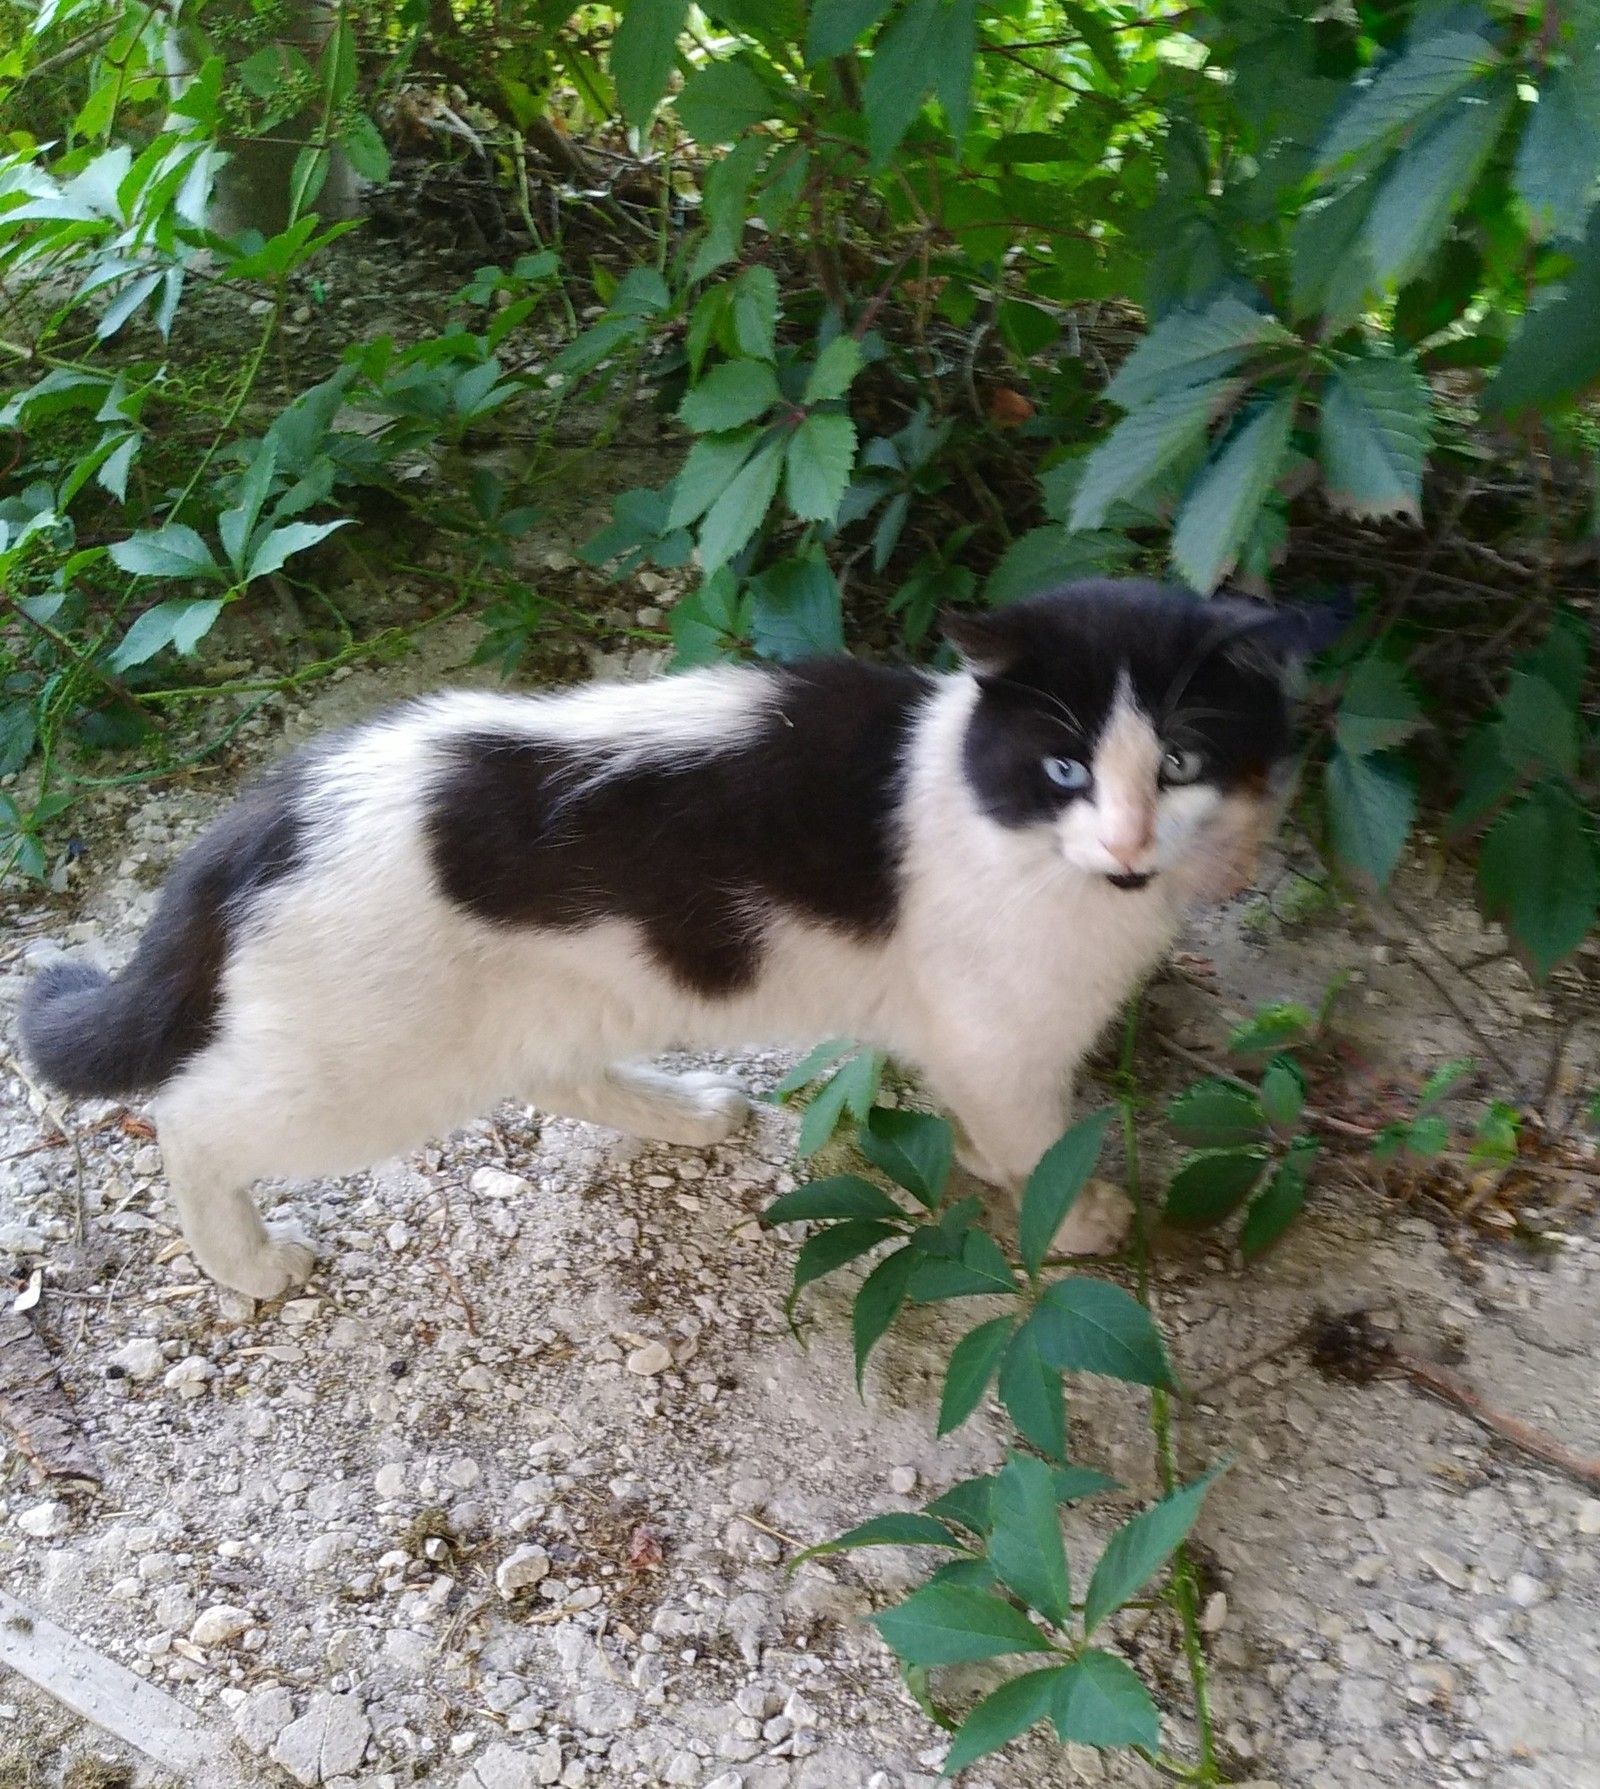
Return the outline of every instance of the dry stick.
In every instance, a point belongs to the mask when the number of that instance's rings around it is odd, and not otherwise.
[[[1394,1365],[1414,1384],[1444,1399],[1520,1450],[1551,1465],[1590,1488],[1600,1492],[1600,1459],[1581,1455],[1534,1426],[1488,1405],[1466,1381],[1449,1369],[1395,1347],[1392,1356]]]

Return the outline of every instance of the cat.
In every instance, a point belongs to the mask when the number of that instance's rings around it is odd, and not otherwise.
[[[182,857],[131,960],[117,977],[59,958],[32,980],[20,1019],[25,1049],[43,1078],[68,1094],[117,1096],[150,1090],[170,1189],[193,1256],[215,1280],[261,1299],[278,1296],[309,1275],[315,1251],[292,1221],[264,1224],[248,1190],[258,1177],[349,1173],[447,1132],[506,1098],[673,1144],[710,1145],[733,1134],[749,1112],[746,1091],[719,1072],[666,1073],[642,1060],[655,1053],[848,1036],[882,1049],[920,1075],[953,1115],[965,1166],[1014,1193],[1069,1121],[1072,1075],[1104,1026],[1170,945],[1188,907],[1246,884],[1293,754],[1293,671],[1326,631],[1316,612],[1109,579],[945,621],[960,667],[943,674],[837,656],[788,665],[707,667],[649,682],[534,695],[455,691],[415,700],[304,747],[267,774]]]

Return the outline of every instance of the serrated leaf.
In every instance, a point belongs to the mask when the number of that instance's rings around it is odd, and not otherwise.
[[[1160,1720],[1156,1706],[1137,1674],[1122,1659],[1098,1649],[1088,1649],[1057,1675],[1052,1697],[1052,1716],[1060,1742],[1100,1747],[1137,1746],[1154,1753],[1160,1745]]]
[[[184,655],[192,654],[200,641],[214,624],[224,605],[223,598],[164,602],[141,614],[134,622],[112,655],[110,661],[111,668],[119,673],[147,661],[169,645]]]
[[[952,1743],[941,1770],[941,1776],[951,1777],[968,1765],[1002,1747],[1050,1714],[1058,1681],[1070,1667],[1051,1667],[1023,1674],[1007,1681],[975,1705],[965,1718]]]
[[[1072,1616],[1068,1570],[1051,1467],[1037,1457],[1013,1454],[994,1480],[990,1500],[990,1531],[986,1555],[1001,1581],[1034,1610],[1058,1627],[1070,1626]]]
[[[682,126],[697,143],[710,146],[735,143],[750,129],[776,114],[779,101],[748,62],[735,58],[710,62],[688,81],[673,103]]]
[[[927,1515],[909,1512],[892,1512],[876,1516],[835,1538],[807,1548],[796,1555],[794,1563],[833,1553],[880,1545],[929,1546],[958,1550],[961,1545],[944,1524]]]
[[[866,117],[872,168],[881,169],[900,142],[921,108],[923,97],[934,84],[943,23],[940,0],[912,0],[877,38],[860,99]]]
[[[888,1644],[906,1664],[931,1666],[968,1662],[1014,1653],[1049,1651],[1049,1641],[1019,1610],[996,1594],[950,1585],[926,1586],[904,1602],[871,1618]]]
[[[1331,334],[1355,320],[1376,280],[1364,235],[1365,223],[1377,190],[1371,179],[1359,179],[1343,191],[1303,208],[1293,224],[1290,241],[1293,267],[1293,312],[1297,319],[1322,314]]]
[[[253,545],[247,580],[268,576],[281,568],[288,558],[315,545],[339,529],[349,525],[352,518],[342,518],[324,523],[293,522],[271,529]]]
[[[778,1197],[762,1211],[761,1220],[766,1226],[793,1222],[853,1218],[904,1218],[906,1214],[896,1201],[879,1187],[855,1175],[841,1175],[815,1180]]]
[[[808,375],[803,394],[803,402],[808,405],[844,398],[864,363],[861,345],[851,334],[838,335],[822,350]]]
[[[955,1150],[950,1122],[935,1115],[901,1108],[873,1107],[858,1134],[858,1146],[871,1162],[931,1210],[943,1194]]]
[[[1388,753],[1355,757],[1336,745],[1327,761],[1324,777],[1330,843],[1342,863],[1384,887],[1395,868],[1414,819],[1417,805],[1416,780],[1410,766]]]
[[[220,570],[209,546],[191,527],[170,523],[159,529],[138,533],[109,546],[109,557],[118,568],[133,575],[165,577],[216,576]]]
[[[815,1153],[830,1137],[846,1110],[859,1121],[866,1119],[875,1097],[884,1059],[880,1052],[860,1050],[840,1066],[809,1103],[803,1118],[796,1153],[803,1159]]]
[[[668,530],[687,526],[699,518],[727,488],[746,463],[760,440],[762,430],[752,427],[728,433],[704,435],[694,442],[673,485],[673,497],[665,525]]]
[[[1579,236],[1600,172],[1600,60],[1590,29],[1591,42],[1581,47],[1572,65],[1558,71],[1540,85],[1538,101],[1519,141],[1513,185],[1528,213],[1533,236],[1558,240]]]
[[[1514,83],[1504,78],[1471,91],[1450,102],[1444,115],[1417,139],[1400,150],[1368,214],[1363,237],[1379,284],[1401,286],[1420,274],[1442,240],[1454,214],[1476,180],[1500,136],[1515,96]]]
[[[1541,978],[1582,943],[1600,913],[1600,865],[1591,818],[1568,788],[1549,779],[1536,785],[1498,819],[1483,840],[1477,874],[1485,912],[1502,920]]]
[[[888,1240],[903,1235],[899,1227],[887,1221],[860,1219],[833,1224],[808,1238],[797,1257],[788,1303],[791,1310],[799,1293],[816,1280],[838,1270]]]
[[[1250,354],[1265,347],[1291,345],[1297,339],[1277,319],[1246,304],[1233,295],[1223,295],[1202,311],[1180,310],[1169,313],[1140,341],[1106,389],[1106,397],[1126,410],[1134,410],[1178,388],[1213,381],[1233,370]]]
[[[853,1307],[852,1320],[855,1360],[855,1380],[858,1394],[862,1388],[865,1368],[873,1349],[892,1324],[905,1302],[911,1274],[918,1261],[917,1252],[908,1245],[885,1257],[872,1271],[858,1293]]]
[[[756,652],[762,657],[788,662],[844,650],[841,599],[837,582],[826,560],[819,556],[780,561],[751,582],[751,641]]]
[[[842,414],[813,414],[806,417],[793,432],[788,443],[786,496],[791,511],[801,519],[831,522],[837,514],[853,468],[856,449],[856,431],[852,419]]]
[[[1064,1461],[1066,1446],[1065,1399],[1061,1373],[1045,1360],[1037,1318],[1028,1318],[1013,1335],[1001,1362],[997,1393],[1019,1432],[1051,1460]]]
[[[348,122],[340,132],[339,142],[352,168],[362,178],[377,184],[384,184],[389,180],[391,168],[388,150],[374,122],[364,114],[358,114]]]
[[[1300,1140],[1277,1167],[1261,1194],[1252,1203],[1240,1232],[1240,1247],[1247,1258],[1254,1258],[1277,1240],[1304,1205],[1309,1173],[1319,1147],[1314,1140]]]
[[[1258,1097],[1251,1090],[1218,1077],[1196,1083],[1172,1100],[1167,1109],[1168,1122],[1175,1135],[1183,1142],[1211,1147],[1219,1147],[1258,1140],[1265,1130],[1265,1120]]]
[[[622,110],[630,122],[643,129],[667,87],[675,65],[677,40],[685,25],[689,0],[627,0],[611,44],[610,70]]]
[[[1096,1566],[1085,1595],[1083,1618],[1085,1638],[1090,1635],[1102,1620],[1137,1594],[1165,1563],[1192,1528],[1211,1483],[1225,1468],[1225,1462],[1127,1522],[1110,1539]]]
[[[1237,391],[1237,381],[1214,379],[1166,390],[1125,417],[1088,456],[1082,480],[1074,498],[1070,523],[1073,530],[1100,529],[1113,503],[1136,494],[1203,440],[1213,415],[1225,408]]]
[[[1577,703],[1567,701],[1546,678],[1525,670],[1514,671],[1500,707],[1500,741],[1503,752],[1513,766],[1553,769],[1569,777],[1577,775],[1580,749]]]
[[[735,339],[741,353],[763,361],[770,361],[775,355],[775,334],[779,308],[779,297],[776,276],[770,267],[759,265],[745,269],[734,284],[730,308]]]
[[[959,1259],[936,1253],[925,1253],[917,1265],[910,1282],[909,1295],[916,1302],[925,1304],[958,1297],[1015,1295],[1017,1289],[1014,1273],[1002,1250],[986,1232],[974,1228],[966,1233]]]
[[[1498,373],[1484,394],[1484,407],[1501,414],[1516,414],[1528,408],[1560,406],[1600,379],[1600,206],[1589,213],[1587,233],[1566,281],[1542,292],[1524,314],[1521,325],[1502,358]]]
[[[1389,60],[1368,83],[1354,89],[1325,136],[1318,155],[1318,172],[1323,175],[1396,136],[1469,86],[1500,60],[1489,36],[1489,23],[1478,14],[1476,26],[1466,25],[1411,38],[1403,50]]]
[[[1423,711],[1402,665],[1384,654],[1372,651],[1356,661],[1342,695],[1336,723],[1336,737],[1342,749],[1356,758],[1399,745],[1426,723]]]
[[[1267,1064],[1261,1079],[1261,1105],[1270,1121],[1282,1130],[1298,1124],[1305,1103],[1306,1087],[1304,1076],[1292,1058],[1279,1055]]]
[[[1324,390],[1319,422],[1319,453],[1329,501],[1336,508],[1361,519],[1398,515],[1420,522],[1422,469],[1431,440],[1431,395],[1424,379],[1410,358],[1371,356],[1365,358],[1341,357]]]
[[[1115,1108],[1106,1108],[1077,1122],[1047,1150],[1029,1178],[1022,1196],[1019,1220],[1019,1242],[1021,1258],[1030,1277],[1035,1277],[1056,1235],[1099,1160],[1107,1130],[1116,1115]]]
[[[1072,531],[1066,527],[1052,524],[1026,531],[1011,542],[984,587],[984,602],[991,607],[1003,605],[1079,579],[1114,573],[1136,556],[1137,549],[1124,533],[1108,530]]]
[[[743,358],[719,363],[685,396],[678,410],[679,418],[696,433],[726,433],[762,417],[781,397],[773,366],[762,360]]]
[[[13,700],[0,707],[0,776],[10,775],[20,769],[32,754],[37,738],[37,716],[32,702],[28,700]]]
[[[763,445],[737,474],[720,497],[711,506],[701,525],[698,544],[702,568],[708,575],[734,557],[761,525],[775,497],[783,462],[783,442],[775,439]]]
[[[1251,1191],[1260,1179],[1269,1155],[1262,1147],[1223,1150],[1210,1150],[1190,1155],[1180,1165],[1170,1181],[1163,1213],[1168,1222],[1203,1227],[1222,1221]]]
[[[806,60],[812,63],[843,56],[863,38],[889,11],[894,0],[817,0],[810,12],[806,41]]]
[[[781,1104],[787,1096],[808,1086],[834,1063],[857,1048],[853,1039],[829,1039],[816,1046],[776,1084],[770,1097]]]
[[[1209,595],[1233,568],[1263,505],[1284,467],[1297,400],[1291,392],[1254,411],[1231,436],[1191,486],[1179,514],[1170,549],[1171,562],[1193,589]]]
[[[1112,1377],[1131,1383],[1170,1387],[1174,1382],[1159,1331],[1146,1308],[1119,1285],[1086,1276],[1073,1276],[1051,1283],[1038,1304],[1035,1319],[1039,1325],[1041,1350],[1048,1362],[1057,1368]]]
[[[1008,1343],[1015,1319],[1004,1315],[979,1325],[963,1336],[952,1351],[947,1367],[942,1391],[937,1433],[942,1437],[966,1421],[982,1400]]]

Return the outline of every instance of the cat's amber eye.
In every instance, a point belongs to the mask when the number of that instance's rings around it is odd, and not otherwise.
[[[1165,750],[1160,771],[1160,781],[1169,786],[1181,786],[1197,781],[1204,770],[1204,760],[1200,753],[1175,747]]]
[[[1042,762],[1042,768],[1047,779],[1057,788],[1070,793],[1080,793],[1088,788],[1092,779],[1089,767],[1079,760],[1059,757],[1046,757]]]

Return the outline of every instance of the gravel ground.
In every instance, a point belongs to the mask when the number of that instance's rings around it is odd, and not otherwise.
[[[36,1485],[19,1453],[0,1454],[0,1579],[15,1597],[205,1717],[217,1737],[217,1769],[189,1781],[501,1789],[550,1784],[745,1789],[933,1789],[944,1749],[862,1615],[919,1574],[899,1551],[786,1567],[797,1548],[999,1462],[1005,1431],[988,1411],[943,1443],[933,1439],[942,1361],[955,1330],[985,1313],[922,1312],[879,1350],[861,1403],[851,1389],[844,1294],[811,1295],[804,1352],[781,1316],[794,1248],[754,1222],[765,1201],[792,1184],[792,1117],[770,1108],[727,1146],[660,1148],[511,1106],[433,1148],[343,1182],[279,1189],[317,1228],[325,1257],[303,1296],[263,1309],[202,1279],[176,1233],[156,1147],[135,1112],[86,1102],[68,1110],[82,1171],[10,1060],[0,1064],[0,1272],[21,1288],[42,1267],[44,1296],[34,1311],[104,1484],[92,1499]],[[1361,1307],[1420,1354],[1449,1346],[1488,1401],[1600,1456],[1600,1261],[1588,1181],[1550,1188],[1547,1250],[1530,1252],[1393,1199],[1363,1166],[1326,1175],[1310,1212],[1269,1260],[1243,1271],[1218,1241],[1184,1242],[1160,1257],[1159,1311],[1193,1402],[1179,1411],[1177,1447],[1185,1474],[1234,1453],[1198,1527],[1211,1687],[1223,1751],[1237,1780],[1292,1789],[1478,1783],[1549,1789],[1600,1786],[1600,1500],[1400,1382],[1324,1379],[1299,1341],[1313,1312]],[[1177,978],[1155,990],[1149,1030],[1181,1048],[1214,1049],[1226,1015],[1268,995],[1315,995],[1339,966],[1360,970],[1343,1026],[1369,1067],[1413,1074],[1473,1045],[1404,952],[1334,920],[1288,935],[1242,907],[1194,940],[1216,967],[1220,1000]],[[216,778],[104,796],[81,822],[88,848],[73,890],[14,910],[0,984],[7,1045],[28,959],[44,938],[121,955],[149,913],[159,875],[227,795]],[[173,1780],[14,1677],[0,1677],[0,1789]],[[1131,1388],[1089,1381],[1073,1392],[1074,1451],[1129,1489],[1070,1518],[1074,1568],[1155,1484],[1145,1405]],[[253,724],[256,755],[460,670],[475,630],[444,626],[405,663],[351,676]],[[970,1771],[972,1789],[1157,1782],[1138,1762],[1034,1739]],[[1191,1698],[1169,1617],[1119,1617],[1118,1639],[1164,1704],[1168,1750],[1187,1755]],[[1508,970],[1498,986],[1503,1049],[1542,1064],[1548,1012]],[[1471,913],[1434,894],[1435,940],[1477,936]],[[1569,1074],[1594,1080],[1593,1024],[1568,1047]],[[769,1087],[786,1060],[757,1054],[734,1065]]]

